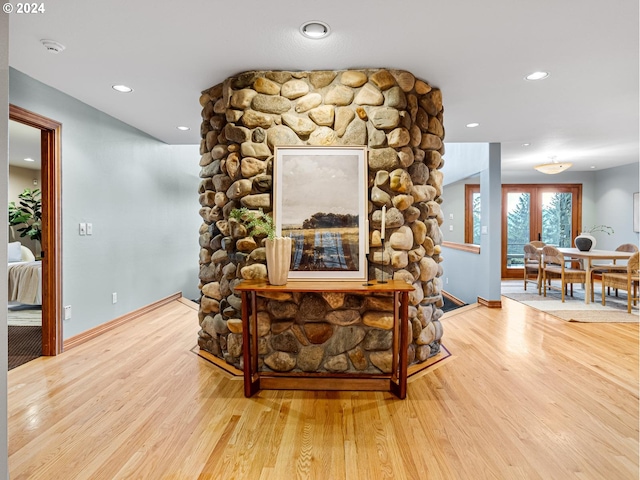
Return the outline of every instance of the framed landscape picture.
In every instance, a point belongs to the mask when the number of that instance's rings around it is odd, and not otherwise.
[[[288,279],[293,280],[365,280],[367,275],[366,243],[368,239],[367,224],[367,170],[366,147],[276,147],[274,162],[274,217],[277,235],[292,237],[292,259]]]

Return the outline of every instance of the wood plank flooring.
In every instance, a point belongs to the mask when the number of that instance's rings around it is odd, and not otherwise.
[[[239,479],[272,480],[295,479],[529,479],[637,479],[639,472],[638,324],[578,324],[561,321],[503,297],[503,309],[468,308],[446,314],[444,343],[453,356],[410,381],[406,401],[384,392],[338,392],[262,391],[250,400],[243,397],[243,383],[192,352],[198,331],[196,311],[178,300],[56,357],[38,359],[8,372],[10,479]]]

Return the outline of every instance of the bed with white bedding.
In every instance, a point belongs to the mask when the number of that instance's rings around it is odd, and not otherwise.
[[[8,247],[8,300],[10,305],[22,304],[25,305],[42,305],[42,264],[41,260],[36,260],[32,252],[18,242],[11,242]]]

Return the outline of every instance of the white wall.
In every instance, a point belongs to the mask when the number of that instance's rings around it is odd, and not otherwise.
[[[446,154],[442,157],[446,160],[441,170],[444,176],[443,183],[445,186],[469,177],[474,176],[487,169],[489,164],[489,143],[445,143]]]
[[[26,189],[32,190],[41,188],[41,174],[40,170],[35,170],[9,165],[9,175],[8,196],[9,202],[15,202],[18,206],[20,200],[18,196]],[[21,237],[17,231],[16,227],[9,227],[9,241],[19,241],[36,255],[39,255],[40,244],[27,236]],[[32,182],[35,180],[37,181],[37,186]]]
[[[63,335],[65,339],[180,291],[188,298],[198,298],[198,229],[201,223],[197,191],[199,180],[199,146],[173,146],[165,144],[61,92],[47,86],[15,70],[10,68],[10,103],[62,123],[62,283],[63,305],[72,305],[72,319],[63,323]],[[93,236],[79,236],[77,225],[81,222],[93,223]],[[118,302],[112,305],[112,292],[117,292]]]
[[[638,162],[628,165],[604,170],[596,173],[595,197],[598,198],[595,209],[595,217],[592,223],[583,223],[584,226],[589,227],[594,224],[604,224],[610,226],[614,229],[614,234],[609,236],[603,233],[594,234],[597,240],[596,249],[613,249],[624,243],[632,243],[638,245],[639,241],[639,232],[633,232],[633,193],[640,191],[640,166]]]
[[[8,218],[7,214],[8,202],[8,106],[9,75],[8,58],[9,26],[9,15],[0,15],[0,107],[3,111],[0,115],[0,163],[2,167],[0,171],[0,224],[1,234],[5,239],[8,235]],[[0,387],[2,391],[0,395],[0,477],[9,479],[8,466],[7,391],[8,352],[6,347],[8,343],[8,335],[6,317],[5,313],[4,320],[0,325],[0,343],[3,347],[0,354]],[[0,291],[7,292],[8,286],[7,275],[0,275]],[[7,293],[1,295],[0,309],[7,313]],[[0,264],[7,265],[7,249],[0,249]]]
[[[41,188],[41,171],[9,165],[9,180],[8,195],[9,201],[19,202],[19,195],[26,189],[32,190]],[[32,183],[36,180],[37,184]]]
[[[443,211],[444,221],[442,227],[443,236],[445,241],[464,243],[465,213],[465,185],[472,184],[480,185],[480,180],[479,176],[472,176],[453,183],[448,183],[443,189],[443,202],[441,206]],[[450,218],[452,214],[454,218]]]
[[[475,303],[479,297],[490,302],[500,300],[500,256],[501,234],[500,230],[501,220],[500,169],[501,161],[500,144],[466,144],[468,148],[454,149],[447,145],[447,161],[449,165],[468,162],[469,158],[474,157],[473,165],[467,170],[456,169],[456,176],[463,175],[467,176],[477,172],[476,166],[480,165],[484,167],[480,174],[479,181],[474,180],[473,183],[480,183],[483,202],[482,226],[486,227],[486,233],[481,235],[480,255],[450,248],[443,247],[443,290],[468,303]],[[443,171],[445,178],[445,195],[451,194],[455,196],[449,199],[443,195],[443,212],[445,219],[443,225],[443,238],[448,241],[456,241],[447,228],[452,223],[449,219],[449,213],[454,213],[454,232],[462,231],[462,244],[464,237],[464,179],[452,185],[448,183],[446,171]],[[456,152],[461,153],[459,158]],[[492,209],[498,213],[493,214]],[[458,225],[460,218],[462,222]]]

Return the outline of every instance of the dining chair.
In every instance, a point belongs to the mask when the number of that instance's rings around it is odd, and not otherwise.
[[[546,245],[545,242],[539,241],[531,241],[530,244],[537,248],[541,248],[545,246]]]
[[[605,272],[616,272],[614,271],[622,272],[626,271],[626,264],[617,264],[615,258],[612,263],[604,264],[598,264],[592,265],[591,274],[591,284],[594,285],[594,279],[595,275],[601,275]],[[640,251],[637,245],[629,243],[625,243],[618,246],[615,250],[621,252],[627,252],[632,253]],[[594,301],[594,291],[593,287],[591,290],[591,301]],[[610,288],[607,289],[607,294],[610,294]],[[615,295],[618,296],[618,292],[616,288]]]
[[[541,269],[540,260],[541,256],[537,247],[532,243],[524,245],[524,290],[527,291],[527,283],[535,283],[537,287],[539,296],[541,292]]]
[[[547,288],[561,291],[561,296],[562,302],[564,302],[567,288],[570,284],[570,295],[573,296],[573,283],[580,283],[584,284],[586,281],[586,271],[582,269],[567,267],[567,263],[571,264],[571,260],[565,258],[555,246],[545,245],[542,250],[542,282],[544,290],[544,296],[546,297]],[[551,281],[559,278],[561,283],[560,287],[554,286]]]
[[[627,311],[631,314],[632,303],[637,306],[638,298],[638,294],[640,279],[639,270],[639,259],[640,253],[636,252],[629,259],[626,266],[626,271],[622,272],[618,271],[607,271],[602,273],[602,306],[606,305],[605,287],[610,288],[614,288],[617,293],[618,289],[627,291]]]

